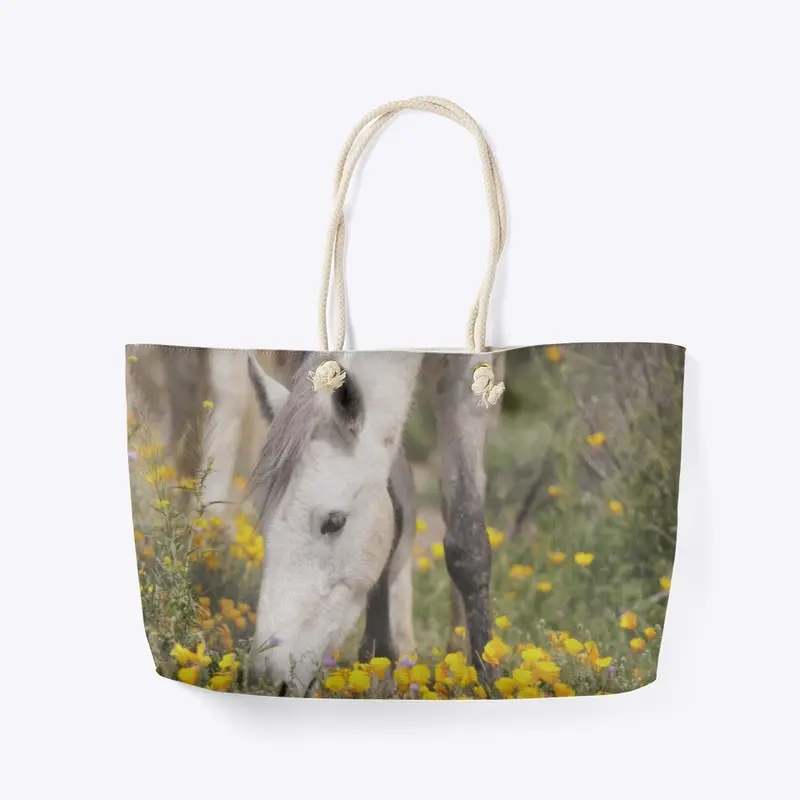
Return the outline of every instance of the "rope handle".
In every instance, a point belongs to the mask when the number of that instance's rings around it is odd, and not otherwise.
[[[469,350],[475,353],[485,352],[485,337],[489,302],[498,266],[506,240],[507,230],[505,198],[492,151],[476,121],[462,108],[446,99],[430,96],[422,96],[385,104],[366,114],[354,127],[343,147],[337,162],[334,183],[334,204],[326,241],[322,281],[319,303],[319,320],[322,351],[329,350],[327,313],[331,274],[333,270],[336,317],[336,350],[343,351],[346,332],[346,317],[343,264],[345,233],[344,206],[349,185],[359,159],[375,134],[399,112],[405,110],[420,110],[434,113],[452,120],[466,129],[475,137],[482,166],[490,224],[490,240],[486,271],[478,295],[470,313],[467,338]]]

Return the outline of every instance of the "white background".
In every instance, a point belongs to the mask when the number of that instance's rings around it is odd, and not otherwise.
[[[790,2],[325,2],[27,2],[0,2],[0,266],[2,270],[2,651],[3,787],[11,797],[516,797],[721,796],[731,791],[784,797],[783,780],[796,774],[788,741],[796,735],[798,526],[797,275],[800,209],[798,4]],[[593,340],[657,340],[687,345],[686,430],[678,554],[658,683],[628,696],[527,703],[357,704],[216,696],[156,678],[142,630],[130,522],[124,423],[124,342],[317,348],[316,304],[334,161],[351,125],[373,105],[418,94],[441,94],[463,105],[484,126],[498,158],[510,205],[510,239],[492,306],[489,342],[496,345]],[[467,133],[441,118],[412,113],[394,120],[369,156],[349,205],[348,285],[356,347],[459,346],[483,267],[488,233],[476,148]]]

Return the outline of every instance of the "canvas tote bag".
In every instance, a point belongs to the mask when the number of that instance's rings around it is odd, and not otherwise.
[[[676,543],[684,349],[675,345],[642,343],[562,344],[497,349],[485,346],[489,298],[506,237],[505,203],[494,156],[478,125],[462,108],[442,98],[420,97],[379,107],[362,118],[348,137],[336,167],[334,207],[326,245],[319,311],[321,352],[245,351],[141,345],[127,347],[128,438],[134,538],[146,635],[159,675],[215,691],[330,698],[444,699],[537,698],[625,692],[655,680]],[[458,123],[475,137],[486,190],[490,240],[486,273],[468,320],[467,350],[454,352],[345,351],[346,318],[343,264],[347,189],[361,154],[377,131],[405,108],[434,113]],[[334,286],[335,338],[329,351],[327,316],[330,280]]]

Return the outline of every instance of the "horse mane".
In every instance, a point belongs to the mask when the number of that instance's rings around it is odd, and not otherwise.
[[[269,433],[251,478],[250,487],[259,516],[259,521],[279,504],[286,491],[305,450],[314,437],[324,417],[310,382],[305,379],[303,371],[295,367],[293,371],[291,393],[284,406],[279,410],[270,426]]]

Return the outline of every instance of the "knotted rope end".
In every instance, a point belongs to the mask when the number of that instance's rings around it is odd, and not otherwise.
[[[346,373],[341,367],[339,363],[333,360],[323,361],[315,370],[309,371],[308,377],[312,384],[314,391],[319,392],[321,391],[326,392],[333,391],[340,388],[344,383],[346,377]]]
[[[487,409],[496,404],[505,390],[505,384],[502,382],[495,383],[495,376],[492,368],[488,363],[482,362],[477,365],[473,370],[473,375],[472,392],[479,397],[478,402],[481,407]]]

